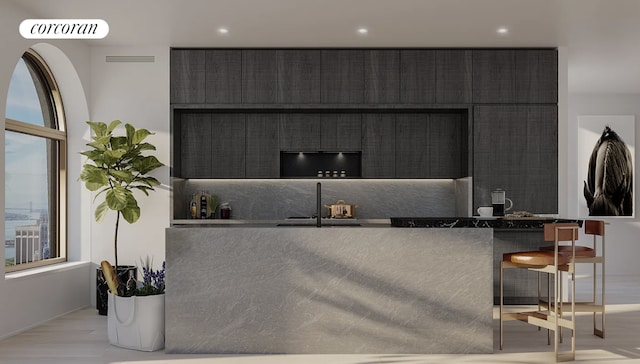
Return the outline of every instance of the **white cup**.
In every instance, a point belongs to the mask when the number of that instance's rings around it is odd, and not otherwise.
[[[487,206],[482,206],[477,209],[478,214],[482,217],[491,217],[493,214],[493,207]]]

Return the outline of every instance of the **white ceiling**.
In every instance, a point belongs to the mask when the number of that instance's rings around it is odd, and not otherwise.
[[[125,46],[155,45],[211,47],[567,47],[569,67],[569,93],[640,93],[640,0],[181,0],[112,0],[106,1],[84,0],[12,0],[16,5],[24,8],[38,18],[97,18],[106,20],[111,29],[106,39],[90,41],[92,45]],[[370,29],[367,36],[359,36],[355,30],[362,25]],[[511,30],[507,36],[497,35],[496,28],[506,26]],[[221,25],[229,28],[229,34],[222,36],[216,32]]]

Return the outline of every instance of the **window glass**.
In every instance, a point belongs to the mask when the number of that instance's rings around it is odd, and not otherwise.
[[[65,186],[63,178],[66,165],[66,135],[58,129],[61,105],[57,98],[57,90],[51,74],[41,58],[35,53],[31,51],[25,54],[16,66],[13,73],[6,103],[5,150],[5,267],[7,272],[53,263],[65,260],[64,223],[65,202],[61,200]]]

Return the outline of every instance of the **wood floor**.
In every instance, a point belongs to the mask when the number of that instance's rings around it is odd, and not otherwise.
[[[486,355],[188,355],[166,354],[162,351],[148,353],[118,348],[107,344],[106,316],[98,316],[94,308],[87,308],[54,320],[16,336],[0,341],[0,364],[69,364],[80,363],[87,364],[126,363],[149,364],[175,364],[179,363],[194,364],[287,364],[291,363],[328,364],[357,364],[392,363],[396,364],[449,363],[553,363],[553,348],[546,345],[546,331],[538,331],[535,327],[518,322],[505,322],[505,350],[498,350],[498,329],[497,310],[494,310],[494,353]],[[640,277],[607,277],[607,316],[606,339],[601,339],[591,334],[592,319],[590,314],[581,314],[578,318],[576,362],[597,363],[640,363]]]

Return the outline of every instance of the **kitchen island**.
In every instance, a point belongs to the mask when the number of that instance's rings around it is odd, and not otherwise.
[[[175,226],[166,230],[167,287],[166,294],[166,353],[333,353],[337,354],[386,353],[404,354],[419,353],[493,353],[492,309],[493,305],[493,288],[492,256],[493,228],[462,228],[400,229],[391,227],[387,219],[387,224],[370,224],[316,228],[312,226],[276,226],[272,224],[240,224],[224,226]]]

